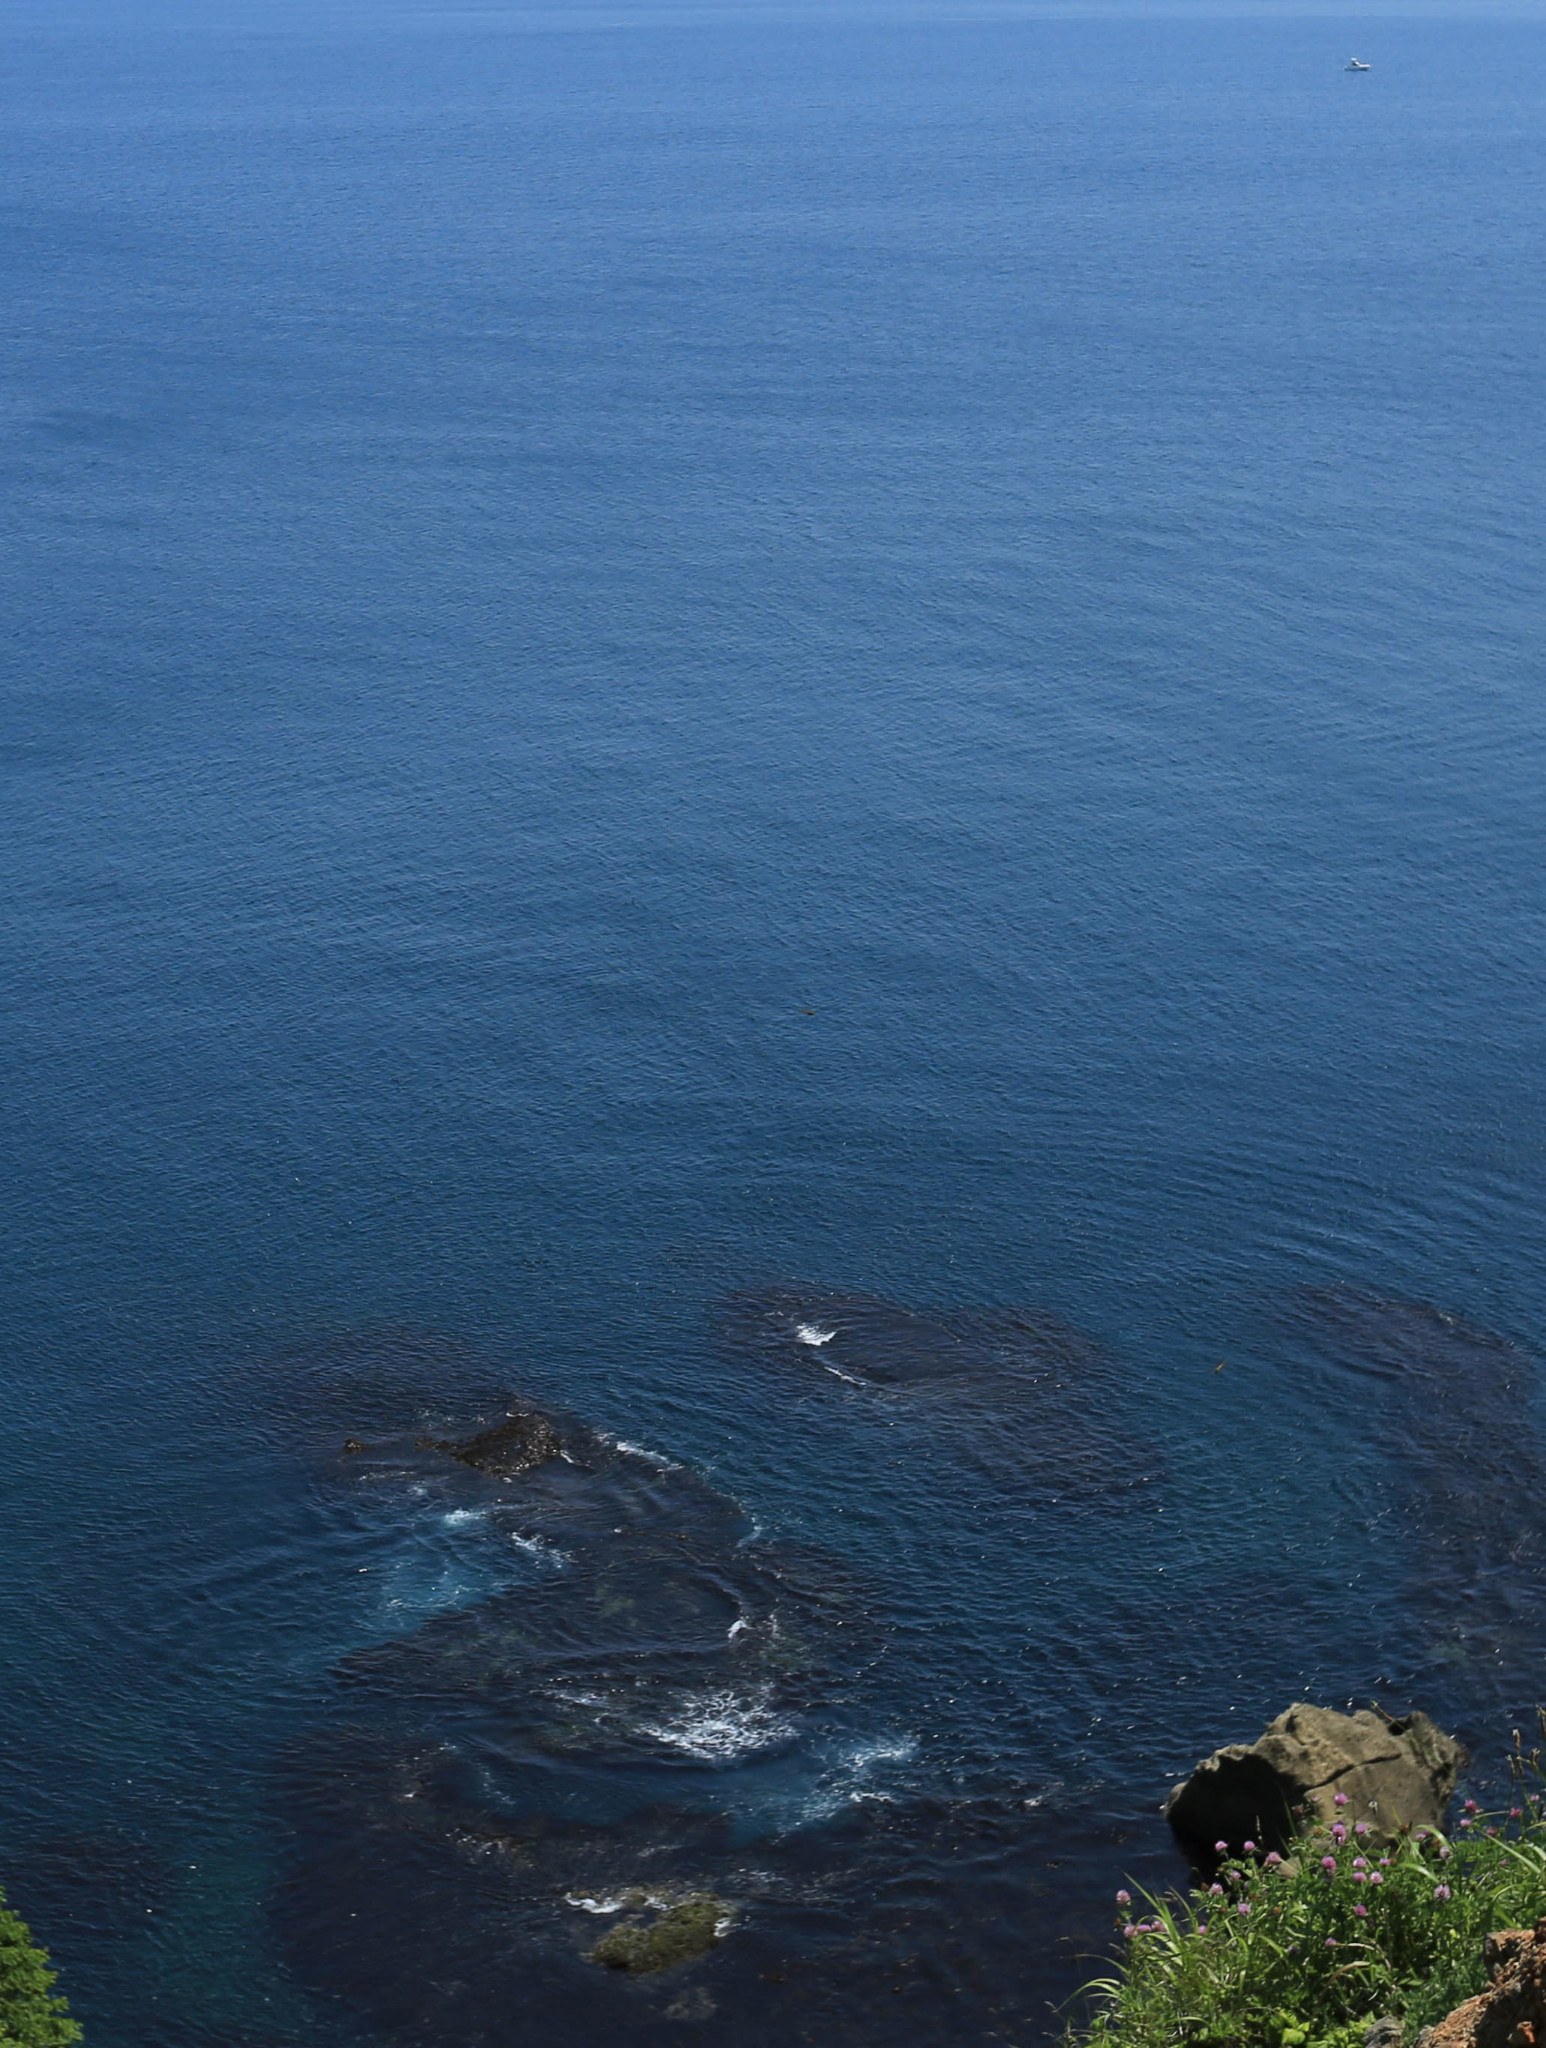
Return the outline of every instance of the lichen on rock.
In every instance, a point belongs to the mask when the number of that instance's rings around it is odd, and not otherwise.
[[[718,1943],[734,1914],[728,1904],[711,1893],[694,1894],[669,1907],[651,1921],[628,1920],[612,1928],[590,1953],[591,1960],[606,1968],[641,1976],[669,1969],[706,1953]]]

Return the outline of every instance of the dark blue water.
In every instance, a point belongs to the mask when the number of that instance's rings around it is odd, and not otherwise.
[[[1155,1808],[1174,1775],[1296,1698],[1427,1706],[1491,1758],[1546,1687],[1546,1454],[1540,1443],[1543,841],[1542,600],[1546,23],[938,19],[921,12],[11,7],[3,25],[6,1133],[0,1878],[54,1949],[95,2048],[573,2041],[1030,2042],[1092,1966],[1115,1883],[1180,1875]],[[712,1885],[740,1916],[714,1956],[664,1978],[619,1983],[584,1960],[606,1893]],[[496,1418],[511,1395],[544,1404],[590,1460],[501,1483],[413,1445]]]

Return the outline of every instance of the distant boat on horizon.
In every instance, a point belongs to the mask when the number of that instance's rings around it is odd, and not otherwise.
[[[1348,72],[1366,72],[1372,69],[1370,65],[1355,58],[1351,58],[1345,68]]]

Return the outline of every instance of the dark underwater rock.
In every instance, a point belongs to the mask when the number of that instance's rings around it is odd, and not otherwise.
[[[1440,1827],[1467,1754],[1422,1712],[1392,1721],[1368,1710],[1351,1716],[1301,1703],[1279,1715],[1254,1745],[1229,1745],[1206,1759],[1168,1796],[1165,1811],[1179,1840],[1206,1858],[1222,1840],[1237,1855],[1247,1839],[1261,1848],[1285,1850],[1296,1831],[1295,1809],[1306,1809],[1324,1825],[1339,1818],[1368,1824],[1372,1839],[1389,1839],[1403,1826]]]
[[[1341,1288],[1302,1291],[1292,1302],[1286,1334],[1295,1395],[1344,1406],[1353,1427],[1379,1444],[1389,1459],[1388,1525],[1402,1601],[1430,1673],[1422,1692],[1472,1727],[1504,1725],[1533,1710],[1546,1643],[1546,1454],[1534,1418],[1540,1374],[1535,1360],[1512,1339],[1434,1306]]]
[[[358,1728],[339,1728],[290,1754],[282,1804],[294,1841],[293,1871],[274,1899],[275,1929],[301,1979],[354,2015],[372,2041],[399,2048],[506,2048],[513,2025],[548,2048],[670,2048],[682,2018],[707,2016],[739,2048],[982,2048],[1062,2033],[1058,2009],[1090,1975],[1090,1957],[1108,1937],[1113,1869],[1155,1889],[1178,1873],[1158,1815],[1142,1840],[1119,1839],[1085,1808],[1029,1810],[1023,1798],[876,1800],[848,1804],[824,1819],[748,1841],[724,1813],[676,1804],[631,1804],[619,1786],[610,1818],[584,1819],[557,1809],[567,1788],[527,1786],[544,1803],[492,1803],[484,1751],[457,1756],[451,1733],[413,1750]],[[597,1967],[598,1921],[633,1912],[638,1897],[671,1902],[710,1897],[736,1922],[730,1937],[659,1972]]]
[[[562,1448],[558,1430],[548,1417],[532,1410],[512,1410],[501,1422],[461,1439],[423,1439],[424,1447],[445,1453],[473,1469],[495,1477],[519,1477],[559,1456]]]
[[[1029,1363],[1041,1377],[1059,1366],[1075,1372],[1098,1369],[1100,1355],[1088,1339],[1056,1317],[1029,1309],[922,1312],[864,1293],[779,1286],[733,1294],[719,1306],[719,1328],[732,1345],[768,1359],[864,1386],[896,1390],[921,1389],[956,1380],[982,1384]]]
[[[1000,1492],[1047,1501],[1114,1499],[1151,1488],[1162,1467],[1157,1449],[1135,1426],[1133,1395],[1115,1360],[1084,1334],[1054,1315],[1030,1307],[968,1308],[922,1312],[866,1294],[778,1285],[731,1295],[718,1306],[719,1341],[735,1355],[845,1397],[859,1416],[865,1394],[887,1403],[888,1418],[916,1431],[921,1451],[948,1456],[977,1469]]]
[[[275,1927],[302,1981],[341,2007],[383,2048],[507,2048],[513,2027],[552,2048],[672,2048],[687,2021],[707,2020],[742,2048],[978,2048],[1029,2035],[1084,1978],[1108,1923],[1113,1861],[1144,1882],[1146,1858],[1175,1856],[1160,1820],[1137,1858],[1081,1815],[1053,1817],[1016,1792],[919,1800],[905,1788],[913,1742],[866,1690],[891,1634],[882,1589],[821,1551],[760,1539],[740,1505],[692,1470],[555,1415],[563,1451],[510,1477],[453,1455],[488,1433],[458,1425],[449,1395],[372,1387],[370,1347],[361,1345],[338,1375],[369,1395],[358,1414],[332,1409],[320,1481],[379,1520],[383,1499],[436,1527],[454,1509],[462,1544],[484,1541],[504,1560],[512,1537],[532,1558],[493,1595],[344,1658],[320,1727],[286,1755],[275,1792],[290,1847],[288,1874],[274,1898]],[[1103,1490],[1134,1480],[1109,1361],[1060,1325],[1014,1312],[929,1318],[879,1306],[853,1341],[885,1349],[897,1374],[851,1394],[855,1412],[876,1399],[919,1428],[916,1455],[942,1448],[1053,1493]],[[474,1381],[461,1414],[493,1419],[505,1404]],[[335,1455],[349,1425],[369,1431],[369,1455]],[[705,1944],[709,1900],[735,1933]]]
[[[255,1405],[265,1405],[288,1426],[316,1436],[332,1450],[341,1432],[368,1440],[426,1429],[430,1416],[501,1414],[511,1386],[510,1368],[473,1343],[443,1331],[406,1325],[382,1325],[329,1333],[292,1346],[262,1361],[247,1390]]]
[[[722,1770],[790,1747],[810,1715],[839,1696],[882,1647],[853,1577],[832,1560],[775,1546],[745,1544],[726,1550],[694,1540],[690,1531],[616,1528],[603,1540],[575,1547],[552,1578],[431,1619],[410,1635],[351,1654],[338,1669],[351,1694],[369,1693],[386,1711],[405,1706],[421,1724],[438,1712],[472,1713],[511,1770],[548,1757],[590,1767],[630,1764],[691,1771]]]

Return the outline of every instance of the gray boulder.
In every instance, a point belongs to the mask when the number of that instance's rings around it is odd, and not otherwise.
[[[1298,1703],[1274,1720],[1255,1744],[1224,1747],[1202,1762],[1166,1800],[1165,1811],[1182,1846],[1209,1856],[1221,1840],[1237,1853],[1248,1839],[1260,1848],[1284,1850],[1302,1825],[1327,1824],[1339,1816],[1348,1822],[1367,1821],[1375,1838],[1388,1839],[1403,1826],[1440,1826],[1466,1757],[1464,1749],[1419,1711],[1395,1721],[1368,1710],[1350,1716]],[[1296,1818],[1295,1808],[1307,1808],[1307,1817]],[[1346,1806],[1335,1805],[1338,1793],[1346,1796]]]

